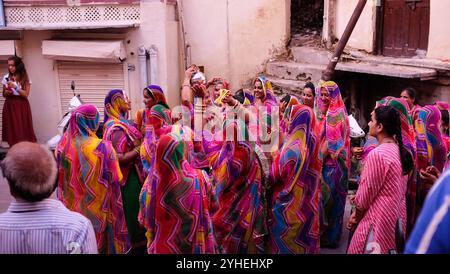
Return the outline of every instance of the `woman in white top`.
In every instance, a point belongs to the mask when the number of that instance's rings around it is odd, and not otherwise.
[[[9,73],[4,76],[2,81],[3,91],[3,96],[6,98],[3,109],[2,132],[2,141],[7,142],[11,146],[22,141],[36,142],[36,137],[33,129],[31,109],[27,98],[29,97],[31,83],[21,57],[13,56],[8,59],[8,69]]]

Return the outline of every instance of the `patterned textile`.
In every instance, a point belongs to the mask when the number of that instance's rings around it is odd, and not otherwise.
[[[450,254],[450,234],[448,229],[450,225],[450,170],[446,170],[434,184],[428,195],[413,231],[406,245],[405,254],[446,254]]]
[[[364,250],[370,230],[372,229],[374,234],[375,252],[386,254],[392,249],[396,250],[395,235],[396,222],[400,219],[404,231],[406,224],[406,206],[405,197],[407,185],[407,177],[403,173],[398,145],[391,143],[387,143],[377,146],[368,156],[362,172],[360,185],[355,197],[355,204],[357,208],[365,211],[364,216],[358,225],[352,237],[348,252],[352,254],[361,254],[365,252]]]
[[[417,170],[425,169],[429,166],[434,166],[441,172],[443,173],[447,158],[447,150],[445,142],[440,129],[441,117],[441,111],[435,106],[428,105],[416,110],[417,118],[415,121],[416,141],[417,151]],[[420,209],[428,192],[427,186],[423,185],[422,180],[419,175],[417,182],[418,194],[418,206]]]
[[[156,104],[149,109],[143,109],[137,112],[135,121],[137,126],[144,135],[144,138],[142,142],[140,154],[143,167],[144,178],[147,177],[153,165],[157,142],[168,126],[172,125],[172,118],[171,111],[167,104],[163,91],[159,86],[152,85],[144,89],[155,98]]]
[[[257,136],[257,144],[264,148],[264,152],[266,160],[270,166],[279,148],[280,142],[279,119],[275,121],[272,120],[272,115],[275,110],[278,112],[278,108],[279,106],[276,98],[273,93],[273,89],[271,84],[264,75],[254,79],[254,84],[258,81],[261,82],[265,96],[264,101],[261,102],[255,99],[255,111],[257,119],[257,130],[251,124],[249,127],[250,131]],[[277,112],[277,116],[279,116]]]
[[[111,90],[105,98],[105,118],[103,134],[103,139],[111,142],[115,146],[114,148],[117,153],[123,154],[132,150],[141,143],[142,135],[139,130],[129,123],[130,122],[126,119],[128,111],[125,95],[122,90]],[[126,181],[131,167],[135,165],[141,184],[143,181],[143,177],[140,171],[142,168],[139,160],[136,162],[126,165],[122,165],[121,169],[124,180]]]
[[[145,132],[145,126],[150,125],[154,126],[156,131],[161,127],[168,124],[172,124],[171,111],[167,103],[163,90],[159,86],[151,85],[144,89],[152,98],[153,96],[155,103],[150,109],[144,109],[137,111],[135,119],[136,126],[141,132]]]
[[[446,163],[444,169],[447,169],[450,165],[450,136],[447,135],[447,133],[443,133],[445,134],[442,134],[443,139],[446,146],[447,152],[447,158]],[[449,112],[450,110],[450,104],[446,102],[436,102],[436,105],[439,109],[440,110]]]
[[[126,253],[129,248],[129,242],[127,236],[127,229],[123,210],[120,185],[124,183],[117,158],[115,152],[110,143],[97,138],[95,134],[99,125],[99,113],[94,105],[83,105],[74,110],[71,116],[68,129],[57,147],[56,154],[58,169],[58,197],[68,209],[84,214],[92,223],[96,234],[99,253]]]
[[[406,149],[409,151],[415,160],[417,155],[416,151],[415,140],[415,136],[412,118],[409,114],[409,107],[406,101],[401,98],[397,98],[389,96],[377,102],[378,106],[391,106],[398,110],[400,114],[401,123],[402,137],[403,143]]]
[[[321,218],[321,228],[322,232],[321,239],[321,244],[328,246],[336,246],[339,242],[342,231],[343,217],[348,187],[348,179],[350,164],[350,129],[348,116],[339,88],[335,82],[330,81],[322,84],[318,89],[317,103],[319,112],[318,115],[319,125],[315,131],[318,132],[320,140],[320,147],[326,146],[329,154],[325,159],[320,151],[319,156],[323,163],[322,174],[322,201],[321,208],[324,212]],[[321,91],[323,88],[327,89],[330,95],[330,103],[327,110],[321,98]]]
[[[208,154],[212,169],[212,175],[215,180],[215,192],[218,202],[218,209],[213,215],[213,221],[216,240],[222,253],[231,254],[261,254],[265,253],[264,238],[267,234],[266,217],[266,206],[263,173],[262,168],[255,150],[255,143],[248,142],[248,132],[243,121],[227,120],[224,125],[224,141],[219,151]]]
[[[364,150],[362,159],[364,164],[365,159],[368,157],[368,156],[370,152],[378,146],[378,142],[376,138],[372,136],[368,135],[367,138],[366,142],[364,144]]]
[[[189,159],[189,144],[173,129],[171,133],[161,136],[157,146],[153,173],[149,175],[142,189],[140,199],[141,209],[139,215],[139,222],[147,229],[148,249],[148,254],[173,253],[179,254],[202,253],[215,253],[216,251],[210,212],[210,200],[213,196],[209,179],[206,173],[191,166]]]
[[[406,149],[413,157],[414,162],[415,166],[409,177],[408,183],[406,205],[407,203],[407,235],[411,231],[414,225],[416,216],[417,206],[418,193],[417,182],[417,153],[415,141],[415,136],[414,129],[412,121],[412,117],[410,117],[409,105],[404,99],[400,98],[391,97],[387,97],[376,103],[379,106],[391,106],[398,110],[400,114],[402,136],[403,144]]]
[[[441,121],[441,113],[437,107],[429,105],[421,108],[417,110],[418,114],[418,118],[415,122],[416,138],[418,161],[418,169],[420,170],[432,165],[442,172],[446,161],[446,149],[439,125]]]
[[[271,253],[292,253],[296,254],[313,253],[319,253],[320,240],[319,221],[319,212],[320,176],[321,164],[318,157],[318,139],[314,133],[315,123],[315,116],[312,109],[303,105],[297,105],[292,108],[290,116],[290,124],[287,137],[279,155],[273,163],[274,175],[275,179],[271,209],[272,217],[270,229],[270,237]]]
[[[282,132],[286,134],[288,129],[288,123],[289,117],[291,113],[292,108],[297,105],[302,103],[300,99],[293,95],[290,95],[290,99],[288,103],[284,112],[280,118],[280,128]]]

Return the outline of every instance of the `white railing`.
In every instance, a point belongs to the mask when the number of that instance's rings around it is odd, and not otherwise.
[[[74,29],[87,28],[110,27],[123,27],[136,25],[140,23],[140,7],[138,3],[131,5],[97,5],[75,6],[21,7],[5,7],[6,27],[13,29]]]

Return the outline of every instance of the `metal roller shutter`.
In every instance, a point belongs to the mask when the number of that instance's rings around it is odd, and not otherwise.
[[[110,90],[115,89],[125,89],[123,64],[99,63],[80,62],[58,61],[58,67],[59,83],[61,103],[62,113],[67,112],[68,104],[73,95],[71,88],[71,80],[75,81],[75,93],[81,95],[81,98],[85,104],[93,104],[99,109],[101,116],[101,121],[103,120],[104,102],[105,97]]]

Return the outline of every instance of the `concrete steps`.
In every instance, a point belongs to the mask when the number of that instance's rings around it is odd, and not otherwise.
[[[293,61],[299,63],[305,63],[323,65],[327,66],[332,56],[332,53],[325,50],[309,47],[292,47],[291,50],[293,57]]]
[[[292,57],[293,55],[292,61],[276,61],[268,63],[266,69],[266,74],[273,84],[276,94],[286,93],[299,95],[306,82],[313,82],[315,85],[320,80],[322,72],[326,67],[328,61],[331,57],[331,53],[327,51],[310,47],[291,47]]]
[[[275,95],[279,96],[283,94],[294,94],[300,97],[300,93],[306,82],[302,81],[292,80],[281,79],[276,77],[271,76],[267,76],[267,79],[272,83],[274,90]]]
[[[308,81],[316,81],[320,80],[322,70],[326,67],[322,65],[317,65],[305,63],[289,62],[272,62],[267,64],[267,75],[275,76],[281,79],[301,81],[307,82]]]

